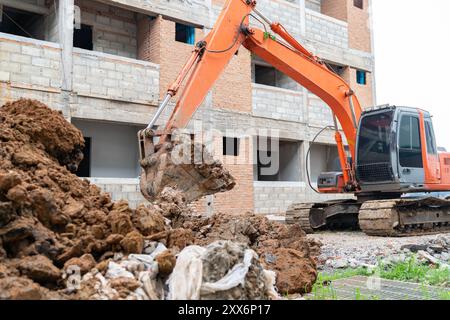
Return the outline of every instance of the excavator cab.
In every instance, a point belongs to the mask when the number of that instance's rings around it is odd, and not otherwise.
[[[438,182],[440,178],[439,161],[433,128],[430,114],[423,110],[405,107],[383,106],[362,113],[358,131],[356,158],[356,177],[362,192],[400,193],[419,192],[426,188],[426,184],[432,181]]]

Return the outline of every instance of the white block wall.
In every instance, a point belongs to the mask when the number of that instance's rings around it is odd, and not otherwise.
[[[54,43],[26,38],[2,33],[0,33],[0,81],[37,87],[60,89],[61,85],[61,50],[59,45]]]
[[[345,22],[319,13],[312,10],[306,9],[306,35],[309,39],[321,42],[342,48],[348,48],[348,24]]]
[[[346,195],[330,194],[332,195],[317,194],[304,182],[266,182],[254,181],[254,199],[255,213],[267,215],[283,215],[291,204],[305,202],[326,201],[336,199],[344,199],[350,197]],[[316,188],[316,183],[312,185]]]
[[[258,9],[265,15],[274,21],[280,22],[298,41],[301,37],[301,12],[299,4],[296,2],[291,3],[287,1],[281,0],[259,0],[258,3]],[[259,28],[263,28],[261,24],[253,19],[251,21],[253,25]]]
[[[308,105],[307,103],[308,111],[308,122],[311,126],[324,127],[330,125],[334,125],[333,116],[332,112],[330,107],[325,104],[320,98],[311,93],[308,93]]]
[[[321,11],[321,0],[306,0],[305,2],[306,8],[320,13]]]
[[[252,86],[253,90],[252,94],[253,100],[253,115],[281,120],[297,122],[304,122],[303,95],[301,91],[296,91],[258,84],[253,83]]]
[[[110,194],[113,201],[117,201],[124,200],[128,201],[131,208],[136,208],[139,204],[146,203],[146,201],[142,195],[140,191],[139,184],[139,179],[125,179],[103,178],[87,178],[91,183],[95,184],[99,187],[105,192]]]
[[[159,92],[159,66],[149,62],[135,60],[117,56],[74,48],[74,90],[79,94],[91,96],[117,99],[123,101],[135,102],[151,104],[157,104]]]
[[[132,58],[137,58],[137,25],[136,14],[131,11],[90,0],[79,0],[75,2],[81,9],[81,23],[92,26],[93,28],[93,42],[94,50],[96,51]]]

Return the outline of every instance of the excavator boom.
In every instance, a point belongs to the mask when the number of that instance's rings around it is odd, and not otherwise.
[[[174,130],[185,128],[215,83],[238,50],[243,46],[296,81],[323,100],[330,107],[341,126],[349,146],[352,160],[355,156],[355,146],[358,122],[361,115],[361,107],[357,98],[348,84],[293,38],[280,23],[273,22],[262,14],[256,7],[256,0],[228,0],[225,5],[214,27],[204,40],[197,43],[191,56],[175,81],[168,90],[166,96],[148,127],[139,133],[141,152],[141,164],[144,170],[141,179],[141,188],[146,198],[151,199],[159,193],[170,179],[161,179],[161,171],[173,180],[184,181],[183,186],[198,184],[214,185],[213,190],[204,187],[202,192],[196,192],[196,197],[220,191],[229,190],[230,186],[226,185],[223,175],[218,175],[220,183],[213,183],[209,177],[193,174],[198,178],[192,179],[193,173],[198,173],[192,164],[180,173],[180,166],[169,162],[164,154],[174,147],[164,148]],[[336,140],[338,147],[340,163],[343,170],[344,185],[333,192],[353,191],[357,188],[354,172],[346,156],[340,131],[336,128]],[[164,129],[159,131],[152,130],[156,121],[172,97],[176,96],[184,80],[184,87]],[[264,24],[265,30],[250,27],[249,22],[251,16],[255,17]],[[155,148],[152,142],[155,136],[160,136],[159,145]],[[267,31],[267,25],[281,39]],[[166,159],[163,166],[158,160],[162,157]]]

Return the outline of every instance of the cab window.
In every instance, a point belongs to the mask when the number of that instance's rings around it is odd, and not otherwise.
[[[436,148],[434,132],[433,127],[431,121],[425,121],[426,140],[427,142],[427,153],[429,154],[436,155],[437,153],[437,148]]]
[[[401,119],[400,125],[399,136],[399,154],[400,164],[402,167],[419,168],[423,168],[420,134],[419,118],[415,116],[407,115],[403,115]]]

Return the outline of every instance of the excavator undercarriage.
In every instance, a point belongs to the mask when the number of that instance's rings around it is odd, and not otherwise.
[[[298,223],[308,234],[318,230],[331,229],[352,229],[359,228],[365,233],[372,236],[383,236],[400,237],[442,233],[450,231],[450,200],[431,197],[425,198],[398,198],[394,199],[362,201],[352,200],[346,200],[316,203],[303,203],[290,205],[286,213],[286,223],[291,224]]]

